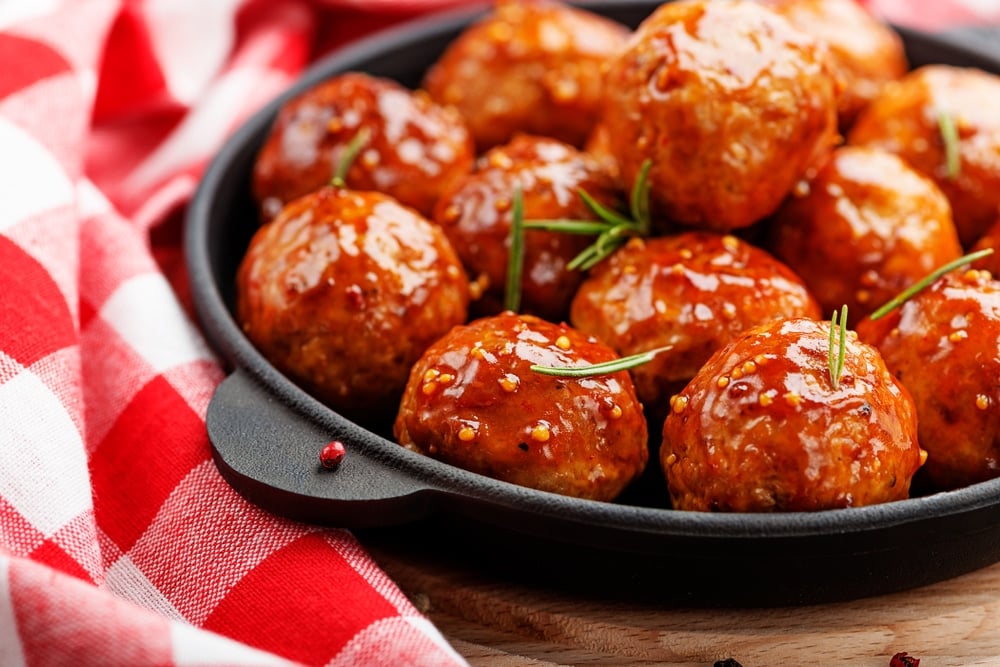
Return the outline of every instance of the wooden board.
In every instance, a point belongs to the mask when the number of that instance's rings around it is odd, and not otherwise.
[[[893,654],[904,651],[920,659],[922,667],[1000,665],[1000,564],[931,586],[884,596],[826,605],[764,609],[699,609],[594,598],[515,582],[434,556],[433,551],[408,549],[399,545],[366,544],[373,557],[473,666],[494,667],[521,665],[661,666],[676,667],[711,666],[715,661],[733,657],[745,667],[772,665],[841,665],[853,667],[888,667]]]

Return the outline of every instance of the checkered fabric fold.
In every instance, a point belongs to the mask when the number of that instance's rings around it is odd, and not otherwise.
[[[204,422],[206,405],[223,372],[191,315],[180,243],[182,213],[208,160],[230,132],[318,57],[350,38],[448,3],[442,0],[319,1],[266,0],[16,0],[0,3],[0,665],[98,664],[219,665],[457,665],[465,663],[346,531],[303,525],[270,515],[241,498],[223,481],[211,461]],[[911,0],[883,0],[868,3],[894,20],[933,26],[1000,19],[995,3],[969,0],[928,3]]]

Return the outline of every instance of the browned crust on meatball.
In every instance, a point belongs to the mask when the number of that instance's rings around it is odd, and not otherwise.
[[[413,363],[431,343],[467,317],[468,283],[460,262],[443,233],[430,222],[385,195],[327,188],[290,203],[277,217],[257,231],[237,272],[237,317],[246,335],[269,361],[331,407],[366,422],[385,413],[392,416]]]
[[[912,169],[900,157],[876,148],[847,146],[839,148],[804,190],[791,196],[772,220],[767,247],[801,277],[827,314],[846,305],[856,322],[940,266],[960,257],[962,252],[948,201],[934,182]]]
[[[918,414],[920,444],[930,455],[922,473],[935,489],[956,488],[1000,476],[1000,312],[1000,284],[986,272],[971,270],[948,274],[908,301],[890,315],[876,321],[866,320],[858,325],[859,336],[879,349],[889,369],[912,394]]]
[[[751,327],[780,317],[820,317],[820,309],[800,279],[789,269],[765,251],[734,237],[702,232],[688,232],[674,236],[632,241],[594,269],[573,298],[570,322],[579,329],[593,334],[625,356],[669,345],[672,349],[631,370],[641,401],[653,411],[666,415],[668,399],[688,382],[713,353]]]
[[[848,128],[861,110],[875,98],[886,84],[903,76],[909,67],[901,37],[895,31],[856,0],[757,0],[784,16],[790,23],[824,42],[829,50],[834,72],[840,84],[841,91],[838,100],[838,120],[842,131]]]
[[[525,220],[554,219],[595,220],[596,216],[578,195],[581,189],[606,206],[615,207],[619,197],[614,181],[602,163],[569,145],[553,139],[519,134],[508,144],[491,149],[482,158],[476,170],[457,181],[441,198],[435,212],[435,220],[447,234],[472,279],[482,290],[481,298],[472,305],[475,315],[496,314],[502,310],[509,257],[513,197],[516,187],[521,189]],[[521,310],[554,321],[565,319],[573,295],[583,278],[583,272],[566,268],[574,257],[593,241],[590,237],[529,228],[524,234]]]
[[[917,69],[885,87],[880,95],[860,114],[848,137],[850,144],[876,146],[899,155],[916,169],[936,182],[949,200],[961,242],[966,247],[972,246],[996,219],[1000,208],[1000,77],[979,70],[941,65],[929,65]],[[940,123],[941,113],[947,113],[957,129],[960,164],[957,175],[950,173]]]
[[[970,250],[970,252],[978,252],[983,250],[992,249],[993,253],[977,260],[973,264],[973,268],[989,271],[995,277],[1000,276],[1000,212],[997,219],[976,242]]]
[[[471,169],[475,155],[472,138],[462,119],[454,110],[439,106],[424,93],[410,91],[394,81],[353,72],[333,77],[287,102],[281,109],[256,159],[252,179],[253,194],[261,206],[264,219],[271,217],[286,203],[330,183],[349,145],[364,131],[370,133],[365,146],[351,165],[345,180],[349,187],[383,192],[429,216],[440,192],[456,178]]]
[[[887,370],[876,349],[858,341],[853,332],[847,335],[844,369],[836,387],[832,384],[828,363],[829,323],[806,319],[776,321],[751,330],[712,357],[685,390],[671,401],[672,411],[665,421],[660,456],[674,508],[683,510],[756,512],[821,510],[873,504],[908,498],[912,477],[921,464],[922,454],[917,441],[917,418],[911,397]]]
[[[616,359],[613,350],[565,325],[555,325],[531,316],[507,312],[458,327],[428,349],[413,368],[393,430],[400,445],[468,470],[528,487],[581,498],[612,500],[643,471],[648,458],[646,424],[629,375],[624,372],[581,379],[553,377],[530,370],[533,364],[557,367],[587,365]]]
[[[748,226],[772,213],[799,179],[831,148],[837,138],[836,98],[837,86],[824,45],[758,3],[686,0],[662,5],[636,31],[618,57],[611,61],[606,82],[606,101],[603,118],[626,183],[634,183],[645,160],[652,161],[649,179],[654,203],[667,218],[702,228],[725,231]]]
[[[623,43],[629,32],[625,27],[595,14],[557,2],[502,0],[488,16],[468,28],[453,42],[426,75],[424,86],[438,102],[456,107],[467,121],[480,151],[508,142],[519,132],[549,136],[579,147],[583,144],[601,111],[603,68],[607,60]]]

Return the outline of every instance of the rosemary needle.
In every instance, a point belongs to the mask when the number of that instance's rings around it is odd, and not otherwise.
[[[538,365],[531,365],[531,370],[541,374],[554,376],[579,378],[610,374],[636,367],[649,362],[659,353],[673,348],[674,346],[668,345],[618,359],[593,365],[557,367]]]
[[[938,268],[876,310],[869,316],[869,320],[876,320],[886,315],[907,301],[942,276],[947,273],[991,254],[995,251],[991,248],[982,250],[965,255]]]
[[[839,320],[837,311],[833,312],[830,325],[828,359],[829,373],[832,386],[835,390],[839,388],[839,382],[842,374],[845,361],[846,351],[847,319],[848,309],[847,305],[843,305],[840,313]]]
[[[515,312],[519,311],[521,300],[521,285],[524,262],[524,231],[523,208],[523,194],[519,184],[514,189],[512,200],[512,214],[508,260],[504,299],[504,309]]]
[[[630,195],[629,217],[602,204],[581,188],[577,194],[598,220],[544,219],[525,221],[525,229],[539,229],[571,234],[593,235],[597,237],[593,243],[578,254],[566,266],[571,270],[588,270],[610,255],[630,238],[649,235],[651,228],[649,173],[652,163],[647,159],[643,164]]]
[[[371,132],[368,127],[362,127],[347,145],[339,160],[333,177],[331,180],[331,185],[338,188],[342,188],[346,187],[346,180],[347,174],[360,152],[370,140]]]
[[[954,119],[950,113],[942,109],[938,114],[938,121],[939,129],[944,146],[946,166],[946,177],[952,181],[959,176],[961,167],[960,146],[958,132]]]

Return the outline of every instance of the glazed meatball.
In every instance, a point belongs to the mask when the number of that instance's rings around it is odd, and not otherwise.
[[[286,103],[281,109],[257,157],[252,176],[252,191],[262,210],[262,218],[269,219],[286,203],[330,183],[348,146],[365,130],[369,133],[368,140],[348,171],[345,181],[351,188],[384,192],[429,217],[440,192],[457,177],[471,169],[475,154],[471,136],[462,119],[454,110],[438,106],[424,93],[411,91],[388,79],[375,78],[361,73],[345,73],[318,85]]]
[[[702,232],[688,232],[673,236],[631,241],[592,271],[572,301],[570,321],[576,327],[604,341],[625,357],[671,344],[672,349],[658,354],[651,362],[631,369],[639,397],[657,419],[665,416],[667,399],[682,388],[715,351],[732,341],[747,328],[781,317],[820,317],[820,310],[803,283],[792,271],[764,251],[734,237]],[[662,408],[659,415],[654,412],[656,406]]]
[[[852,331],[845,336],[844,367],[836,387],[832,381],[828,362],[830,323],[808,319],[778,320],[750,330],[713,356],[682,393],[671,399],[671,411],[664,424],[660,459],[675,510],[764,512],[809,511],[867,505],[908,498],[912,478],[926,456],[918,446],[916,413],[911,397],[886,368],[876,349],[857,340]]]
[[[602,163],[607,171],[617,182],[620,176],[620,171],[617,159],[612,152],[610,136],[606,126],[602,123],[597,123],[588,137],[584,145],[584,151]],[[624,187],[618,188],[624,190]]]
[[[969,270],[947,274],[882,319],[862,321],[858,326],[858,336],[879,349],[889,369],[912,394],[918,414],[920,444],[930,454],[923,473],[934,489],[950,489],[1000,476],[1000,306],[1000,284],[985,271]]]
[[[841,129],[848,128],[857,115],[880,91],[885,84],[901,77],[908,69],[908,63],[900,36],[855,0],[757,0],[783,16],[793,25],[823,41],[828,47],[835,73],[841,86],[841,92],[838,102],[838,118]]]
[[[381,417],[391,419],[413,363],[433,341],[467,318],[468,282],[458,259],[443,233],[433,224],[386,195],[327,187],[290,203],[274,219],[257,230],[237,273],[237,316],[246,335],[269,361],[329,406],[361,422],[370,423]]]
[[[803,191],[791,196],[772,221],[768,248],[802,278],[827,314],[847,304],[856,322],[938,267],[961,256],[962,251],[946,197],[934,183],[908,166],[902,159],[881,149],[851,146],[838,148],[831,159]]]
[[[917,170],[934,180],[949,199],[961,242],[966,247],[971,246],[995,220],[1000,209],[1000,77],[977,70],[938,65],[921,67],[889,85],[859,116],[848,136],[849,143],[879,147],[899,155]],[[949,169],[941,121],[942,113],[949,117],[957,130],[959,163],[957,171]]]
[[[1000,216],[998,216],[996,222],[988,228],[985,234],[979,238],[969,252],[977,252],[982,250],[991,249],[995,251],[991,254],[986,256],[975,261],[972,266],[977,269],[989,271],[995,277],[1000,276]]]
[[[644,468],[648,460],[646,424],[630,378],[626,372],[583,378],[554,377],[531,370],[532,364],[554,367],[590,365],[617,359],[612,349],[568,327],[508,311],[456,328],[432,346],[414,366],[393,429],[400,445],[465,469],[508,482],[565,495],[600,500],[613,500]]]
[[[553,137],[578,147],[582,145],[599,115],[602,96],[602,66],[625,40],[628,30],[623,26],[584,10],[545,0],[500,0],[492,12],[468,28],[454,41],[426,75],[423,87],[440,103],[455,106],[467,121],[480,151],[506,143],[520,132]]]
[[[684,0],[663,5],[641,24],[619,56],[612,59],[606,82],[606,103],[603,116],[626,184],[631,188],[647,159],[651,161],[650,180],[654,207],[666,218],[707,229],[725,231],[746,227],[774,212],[799,179],[830,150],[837,137],[837,87],[826,49],[816,39],[791,26],[785,19],[757,3],[741,1]]]
[[[524,219],[564,219],[595,220],[596,216],[578,195],[581,189],[606,206],[614,206],[618,199],[618,191],[602,163],[570,146],[552,139],[519,134],[510,144],[492,149],[483,158],[475,171],[461,179],[441,197],[434,216],[453,244],[474,283],[482,292],[472,309],[476,315],[496,314],[502,309],[509,253],[512,216],[512,197],[516,187],[521,187]],[[522,311],[554,321],[564,320],[571,299],[583,276],[580,271],[567,269],[567,264],[593,241],[589,237],[529,228],[524,234],[524,267],[522,277]]]

